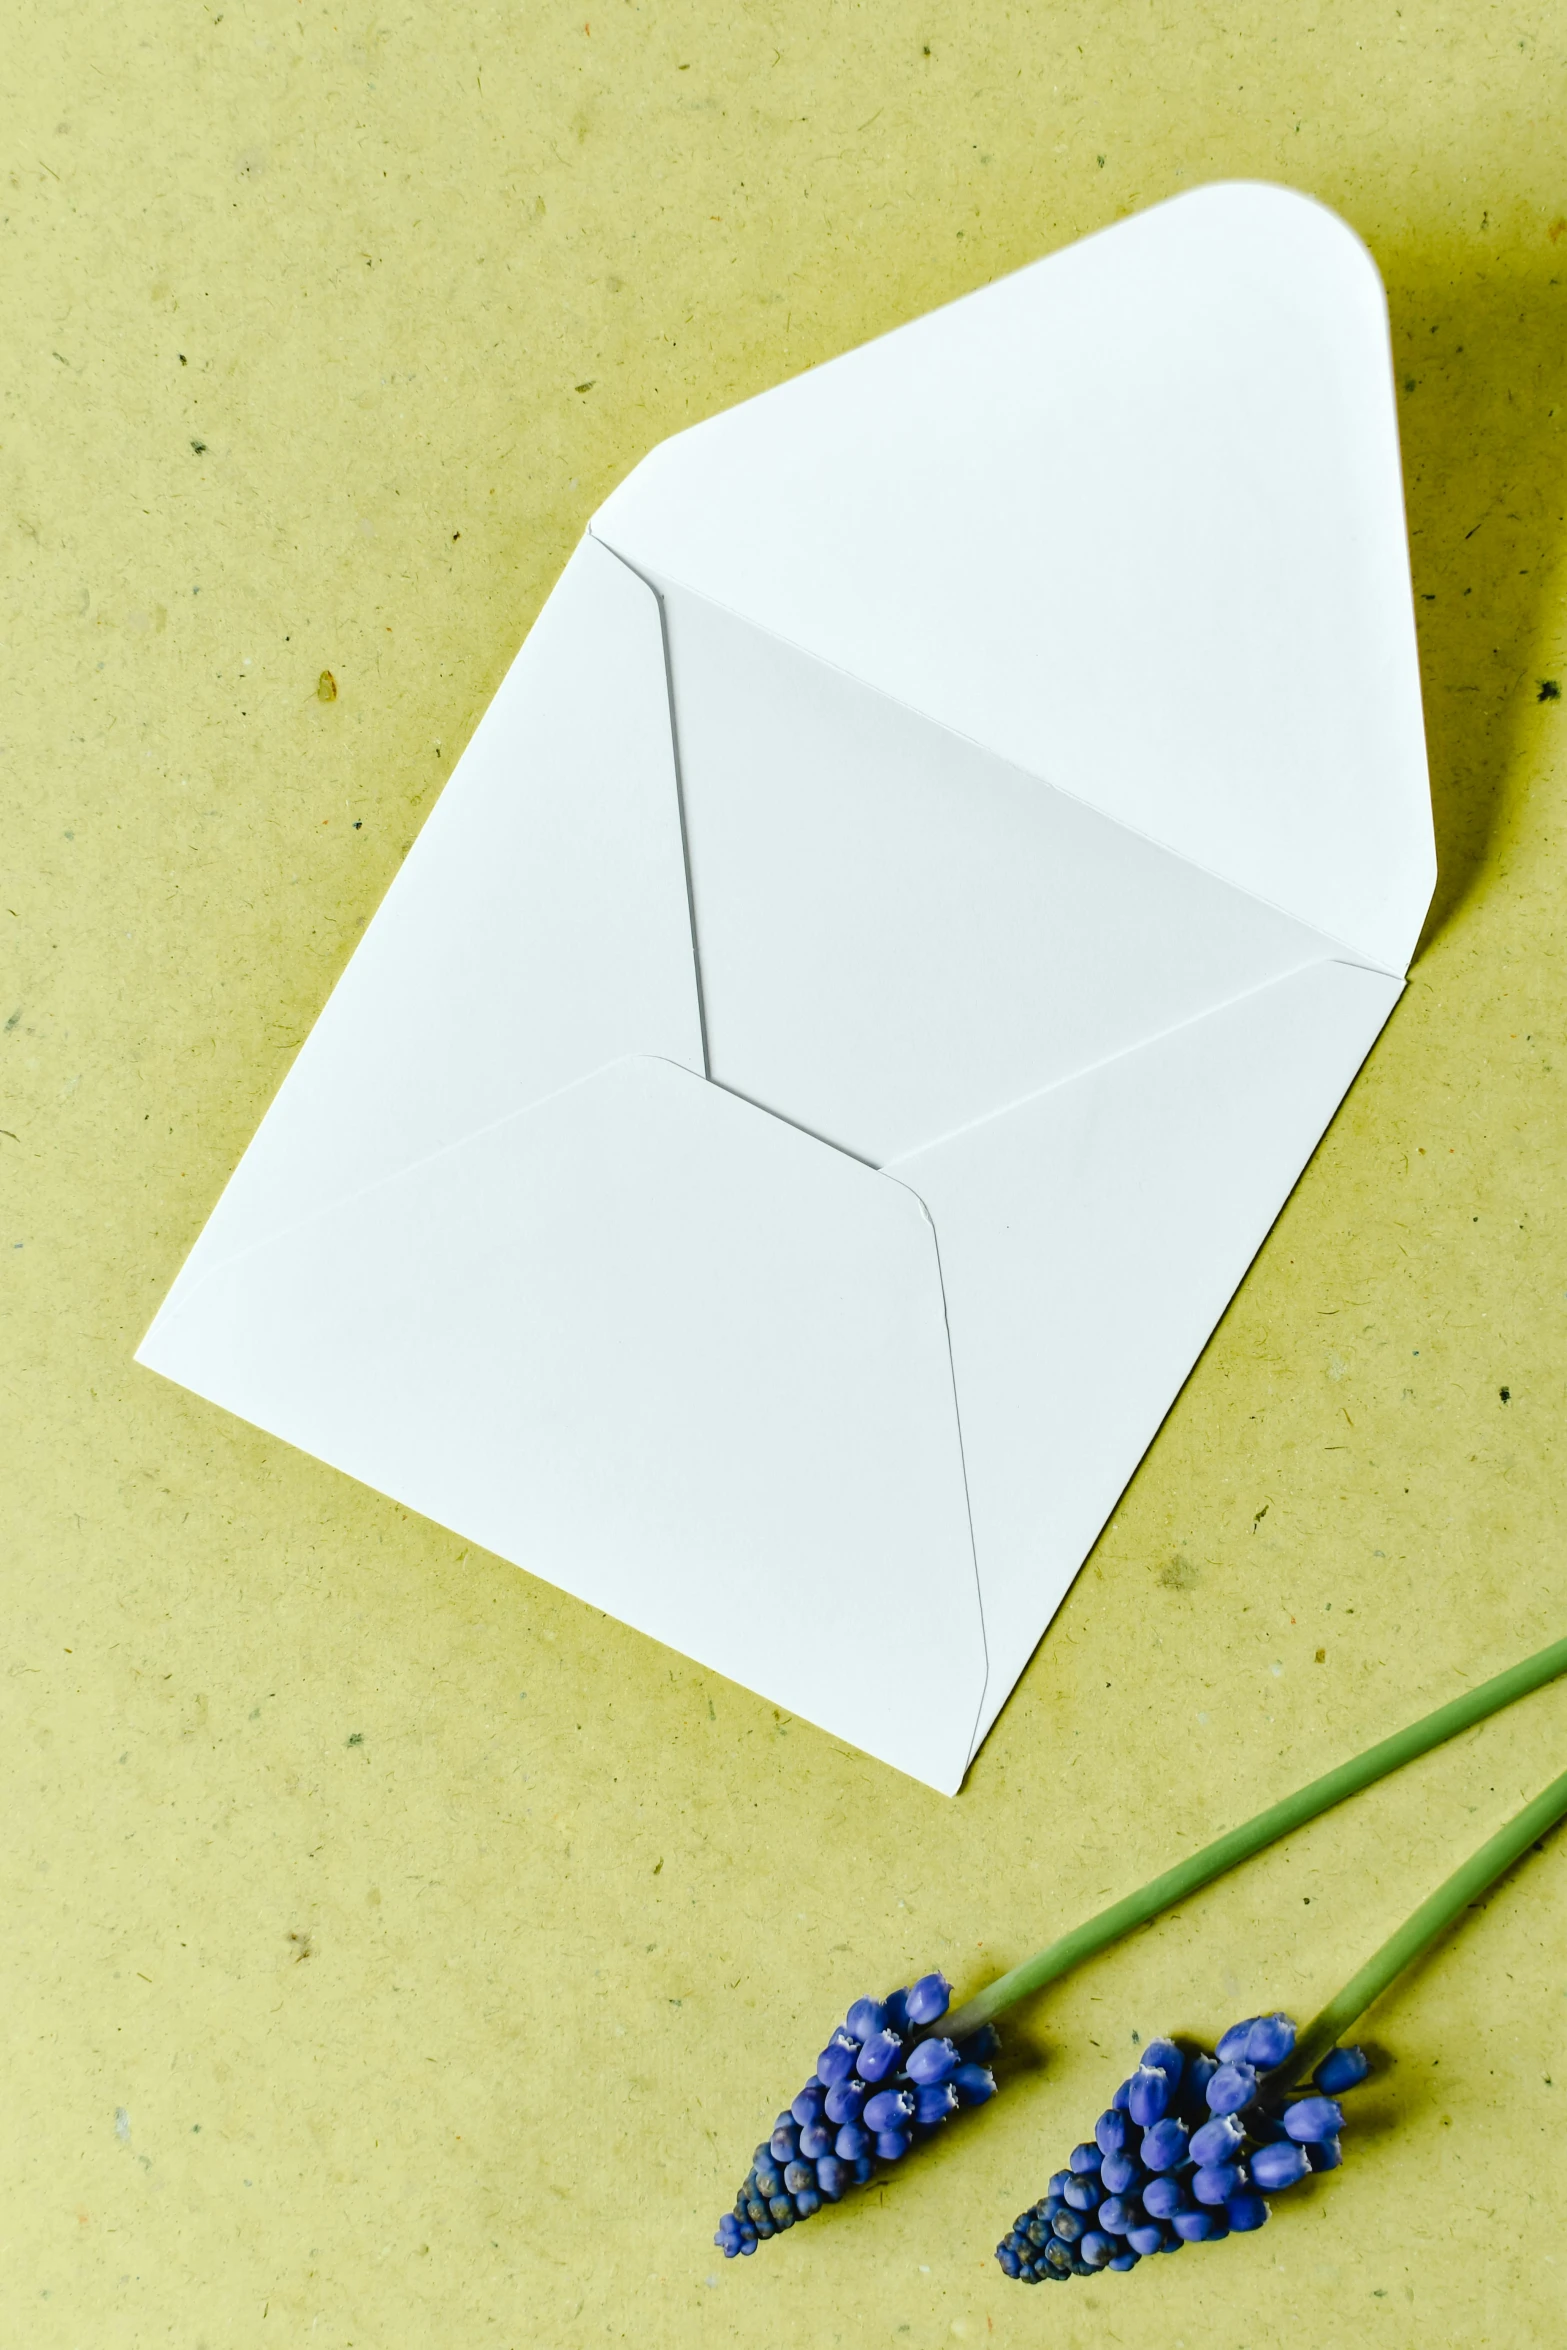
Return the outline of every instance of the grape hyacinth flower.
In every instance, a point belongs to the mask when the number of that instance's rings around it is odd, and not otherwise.
[[[1095,2126],[1094,2141],[1076,2146],[1037,2204],[1018,2216],[994,2255],[1006,2276],[1030,2283],[1135,2267],[1142,2258],[1257,2229],[1271,2216],[1266,2199],[1341,2164],[1342,2096],[1365,2078],[1369,2067],[1362,2050],[1341,2044],[1349,2029],[1376,1999],[1552,1827],[1567,1816],[1567,1774],[1561,1776],[1476,1853],[1393,1934],[1300,2036],[1283,2012],[1243,2018],[1222,2035],[1213,2054],[1185,2052],[1173,2039],[1152,2041]]]
[[[1262,2190],[1279,2193],[1319,2169],[1336,2168],[1343,2115],[1336,2094],[1365,2077],[1368,2063],[1359,2049],[1336,2048],[1316,2070],[1311,2092],[1284,2103],[1281,2113],[1259,2098],[1262,2074],[1287,2070],[1296,2045],[1296,2027],[1286,2015],[1244,2018],[1221,2036],[1215,2053],[1185,2051],[1173,2040],[1153,2040],[1096,2125],[1093,2142],[1076,2146],[1040,2201],[1017,2219],[995,2253],[1005,2275],[1030,2283],[1132,2268],[1144,2257],[1257,2229],[1270,2215]]]
[[[728,2259],[753,2253],[758,2242],[788,2228],[871,2179],[877,2161],[894,2164],[931,2135],[957,2110],[988,2101],[997,2087],[986,2062],[999,2042],[988,2024],[955,2040],[934,2030],[950,2004],[950,1986],[939,1972],[879,1999],[857,1999],[820,2054],[815,2071],[759,2147],[732,2210],[724,2215],[713,2240]]]

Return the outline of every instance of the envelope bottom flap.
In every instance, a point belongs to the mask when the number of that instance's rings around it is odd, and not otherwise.
[[[910,1191],[672,1063],[633,1055],[217,1269],[155,1333],[151,1364],[294,1444],[948,1792],[960,1782],[985,1684],[985,1658],[938,1259],[928,1217]]]

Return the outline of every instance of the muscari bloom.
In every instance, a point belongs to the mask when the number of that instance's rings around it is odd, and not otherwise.
[[[932,2029],[949,2009],[950,1985],[939,1972],[879,1999],[857,1999],[820,2054],[815,2070],[757,2151],[732,2211],[725,2213],[713,2240],[728,2258],[752,2254],[758,2242],[788,2228],[871,2179],[877,2162],[896,2162],[935,2133],[956,2110],[988,2101],[997,2087],[985,2061],[1000,2043],[990,2025],[955,2042]]]
[[[1286,2190],[1313,2172],[1338,2168],[1343,2115],[1337,2097],[1365,2077],[1368,2063],[1360,2049],[1335,2047],[1316,2068],[1309,2086],[1292,2094],[1283,2086],[1298,2037],[1292,2020],[1277,2013],[1239,2021],[1222,2036],[1215,2052],[1187,2054],[1169,2039],[1148,2043],[1140,2064],[1096,2123],[1093,2140],[1075,2147],[1040,2201],[1018,2218],[995,2252],[1005,2275],[1030,2283],[1133,2268],[1142,2257],[1257,2229],[1270,2217],[1264,2194]]]

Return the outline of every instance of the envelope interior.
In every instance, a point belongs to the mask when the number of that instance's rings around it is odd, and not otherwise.
[[[662,582],[709,1074],[719,1083],[875,1166],[885,1165],[1279,977],[1341,951],[1319,933],[1170,853],[990,752],[687,590]]]

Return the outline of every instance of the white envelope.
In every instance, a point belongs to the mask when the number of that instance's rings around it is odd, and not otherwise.
[[[1386,312],[1373,262],[1343,223],[1291,191],[1223,184],[1164,203],[658,446],[597,512],[139,1350],[151,1367],[945,1792],[963,1774],[1398,997],[1435,878]]]

